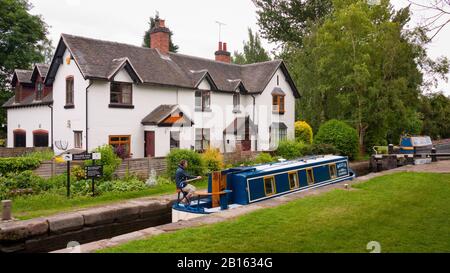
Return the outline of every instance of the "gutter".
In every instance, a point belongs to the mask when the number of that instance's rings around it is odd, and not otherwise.
[[[54,110],[52,103],[47,106],[51,109],[51,148],[54,152],[54,112],[53,114]]]
[[[253,121],[255,124],[255,113],[256,99],[255,95],[252,94],[250,95],[253,99]],[[259,125],[257,124],[254,125],[257,127],[257,133],[255,137],[256,137],[255,142],[255,150],[257,153],[258,149],[258,141],[257,137],[259,132]]]
[[[89,84],[86,88],[86,94],[85,92],[86,100],[86,122],[85,120],[86,126],[86,153],[90,152],[89,151],[89,124],[88,113],[89,115],[88,106],[89,106],[88,101],[88,89],[92,86],[93,82],[90,80],[89,79]]]

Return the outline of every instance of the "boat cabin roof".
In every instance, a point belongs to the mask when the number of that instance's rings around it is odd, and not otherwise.
[[[340,161],[347,161],[349,158],[342,156],[327,155],[323,156],[314,156],[301,158],[294,160],[258,165],[253,167],[248,167],[234,168],[229,170],[229,172],[233,172],[242,176],[250,176],[280,172],[281,171],[293,169],[300,169],[318,165],[327,164],[325,163]]]

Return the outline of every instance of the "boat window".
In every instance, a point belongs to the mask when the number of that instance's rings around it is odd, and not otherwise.
[[[331,164],[333,165],[329,165],[330,178],[332,179],[337,178],[336,164]]]
[[[306,170],[307,174],[307,179],[308,185],[312,185],[314,184],[314,180],[313,169],[308,169]]]
[[[299,188],[299,183],[298,174],[297,172],[293,172],[288,174],[290,189]]]
[[[276,190],[275,189],[275,184],[274,177],[267,177],[265,178],[264,179],[264,184],[265,192],[266,196],[269,196],[275,194]]]

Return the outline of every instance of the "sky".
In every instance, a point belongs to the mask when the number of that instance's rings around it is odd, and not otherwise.
[[[242,50],[244,41],[248,36],[248,27],[258,31],[256,8],[251,0],[110,0],[29,0],[33,6],[31,13],[42,15],[43,19],[50,27],[50,36],[55,47],[59,40],[61,33],[64,33],[136,45],[141,45],[144,33],[148,28],[149,17],[154,16],[157,10],[162,18],[166,20],[166,25],[174,32],[173,41],[180,47],[179,52],[185,54],[213,59],[218,46],[219,36],[219,26],[216,22],[224,23],[221,33],[222,41],[227,42],[229,51]],[[446,56],[450,58],[450,25],[442,31],[429,47],[429,55],[434,58],[441,56]],[[410,25],[412,26],[422,21],[427,14],[419,8],[413,8],[413,19]],[[440,80],[439,86],[433,90],[444,90],[446,94],[450,96],[450,84]],[[391,0],[395,8],[399,8],[408,5],[408,0]],[[278,45],[269,43],[263,39],[263,46],[271,52]],[[416,0],[420,2],[428,0]]]

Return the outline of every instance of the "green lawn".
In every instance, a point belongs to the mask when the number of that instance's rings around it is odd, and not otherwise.
[[[382,252],[450,252],[450,174],[410,173],[398,173],[373,179],[365,183],[355,185],[352,191],[336,190],[321,195],[304,198],[275,208],[260,210],[231,221],[159,235],[145,240],[131,242],[114,248],[107,249],[100,252],[123,252],[127,253],[146,252],[182,252],[194,253],[201,252],[311,252],[370,252],[366,249],[369,242],[376,241],[380,243]]]
[[[81,196],[73,197],[69,199],[62,194],[53,193],[41,194],[33,196],[20,197],[13,200],[13,217],[19,219],[23,220],[45,216],[68,211],[91,207],[100,205],[104,205],[122,201],[129,199],[145,197],[155,195],[159,195],[175,193],[175,185],[171,184],[165,184],[150,188],[143,191],[134,192],[112,193],[114,192],[105,193],[100,196],[95,197]],[[207,187],[207,180],[205,179],[195,183],[195,186],[199,188],[203,188]]]

